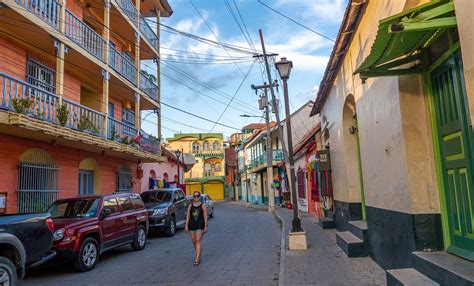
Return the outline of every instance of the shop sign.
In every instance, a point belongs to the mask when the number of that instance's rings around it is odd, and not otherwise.
[[[326,171],[331,170],[330,157],[330,150],[324,149],[326,150],[320,150],[318,151],[315,159],[316,163],[318,166],[318,170],[321,171]]]

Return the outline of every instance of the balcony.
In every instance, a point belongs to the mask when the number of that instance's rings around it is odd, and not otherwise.
[[[16,0],[17,3],[22,6],[27,10],[34,14],[44,21],[52,27],[57,30],[59,30],[59,17],[61,6],[57,1],[53,0]]]
[[[251,162],[249,168],[253,169],[254,168],[259,168],[265,166],[266,166],[266,152],[263,153],[263,154],[251,160]],[[273,163],[271,164],[275,165],[275,162],[281,161],[284,159],[283,152],[282,150],[273,150],[272,153],[272,157]]]
[[[66,10],[65,21],[65,30],[64,32],[67,37],[90,53],[91,54],[98,59],[104,62],[104,49],[106,45],[104,39],[96,32],[90,27],[68,10]]]
[[[110,149],[121,154],[154,162],[163,161],[160,151],[159,140],[143,132],[138,137],[138,131],[132,126],[108,117],[109,127],[108,138],[104,125],[106,116],[102,113],[64,98],[60,106],[58,96],[45,90],[0,72],[0,110],[11,111],[5,116],[0,116],[2,123],[23,128],[70,141],[81,142],[85,144],[90,144],[102,149]],[[32,138],[37,135],[23,131],[11,134]],[[111,137],[112,129],[116,130],[116,136]],[[73,143],[74,149],[78,145]]]
[[[28,116],[37,119],[94,135],[104,137],[104,122],[105,116],[101,113],[66,99],[63,99],[63,117],[60,122],[61,115],[58,111],[59,103],[59,97],[54,94],[2,73],[0,73],[0,108]]]
[[[144,73],[140,72],[140,89],[151,98],[157,102],[158,102],[158,88],[156,84],[147,76]]]
[[[159,42],[157,36],[150,26],[148,24],[146,21],[145,16],[144,18],[141,14],[140,16],[140,31],[142,34],[150,43],[157,51],[158,49]]]
[[[193,150],[193,155],[194,153],[196,157],[200,157],[204,159],[205,160],[209,158],[224,158],[224,154],[223,150]]]
[[[125,144],[129,144],[132,140],[138,136],[138,131],[135,127],[123,122],[117,120],[113,118],[109,117],[108,120],[109,128],[109,132],[108,139],[117,141]]]
[[[133,84],[135,85],[137,84],[136,79],[137,70],[135,64],[128,59],[118,51],[114,47],[110,45],[109,48],[109,66]]]
[[[116,0],[117,3],[122,10],[127,16],[132,23],[137,27],[138,11],[137,9],[130,0]]]

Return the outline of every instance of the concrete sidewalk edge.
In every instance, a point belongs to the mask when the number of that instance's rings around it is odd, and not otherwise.
[[[277,219],[278,220],[280,221],[281,227],[281,233],[280,254],[280,263],[279,280],[278,285],[280,286],[284,286],[285,284],[285,273],[286,253],[286,240],[285,231],[286,227],[285,226],[285,222],[276,211],[273,211],[273,213]]]

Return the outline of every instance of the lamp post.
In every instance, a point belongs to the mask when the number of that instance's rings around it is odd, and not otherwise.
[[[179,170],[180,158],[182,154],[182,151],[178,149],[175,152],[175,154],[178,160],[177,161],[177,186],[179,189],[180,185],[180,172]]]
[[[284,95],[285,109],[286,123],[287,131],[288,151],[290,174],[290,182],[291,194],[293,202],[293,211],[292,232],[303,232],[300,221],[298,211],[298,205],[296,191],[295,177],[294,166],[293,147],[292,143],[291,120],[289,105],[288,91],[287,80],[289,79],[292,67],[293,67],[292,61],[288,61],[284,56],[280,61],[276,62],[275,65],[283,82]]]

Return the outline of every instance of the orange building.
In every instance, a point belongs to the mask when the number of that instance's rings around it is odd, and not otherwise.
[[[144,71],[143,60],[159,59],[159,29],[150,27],[144,17],[153,17],[152,22],[159,23],[161,17],[169,17],[173,12],[166,0],[35,0],[1,0],[0,5],[0,105],[0,163],[2,167],[0,174],[0,212],[32,212],[41,211],[57,198],[118,191],[140,191],[141,163],[163,161],[160,151],[159,140],[141,131],[140,111],[160,109],[159,101],[160,93],[159,61],[155,61],[153,75]],[[160,120],[158,119],[158,133],[160,137]]]

